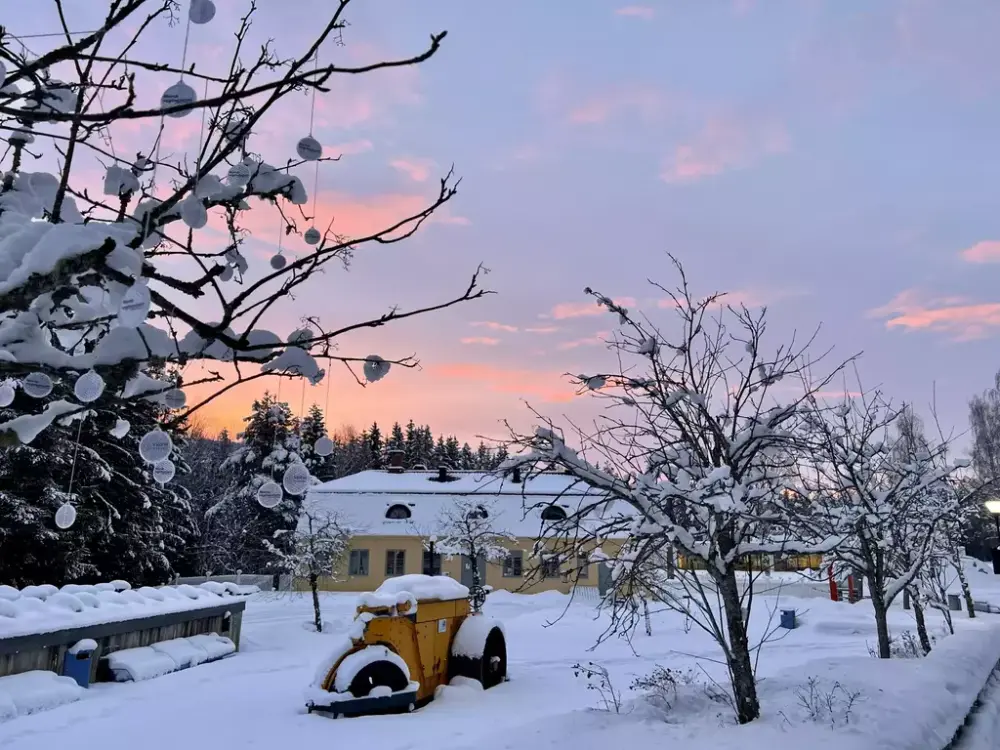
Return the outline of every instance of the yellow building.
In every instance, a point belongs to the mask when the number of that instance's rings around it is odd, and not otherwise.
[[[482,508],[489,508],[491,530],[511,537],[504,560],[479,560],[481,582],[494,589],[531,593],[554,590],[568,594],[574,585],[606,588],[610,576],[607,564],[588,554],[572,560],[557,559],[537,553],[555,524],[564,536],[567,520],[595,502],[595,492],[563,473],[546,473],[521,479],[518,471],[505,478],[482,472],[405,470],[397,466],[384,470],[370,470],[317,485],[309,490],[304,504],[314,513],[333,515],[352,530],[349,549],[339,568],[319,581],[322,591],[367,591],[376,589],[386,578],[415,573],[447,575],[471,587],[473,573],[472,562],[464,556],[444,554],[433,548],[442,531],[442,515],[463,499],[483,498]],[[616,539],[601,540],[602,544],[618,547]],[[550,540],[551,548],[566,547]]]

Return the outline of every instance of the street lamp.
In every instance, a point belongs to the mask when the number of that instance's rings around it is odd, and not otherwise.
[[[992,559],[994,574],[1000,575],[1000,499],[985,501],[985,506],[987,510],[993,517],[996,525],[997,535],[997,545],[992,550]]]

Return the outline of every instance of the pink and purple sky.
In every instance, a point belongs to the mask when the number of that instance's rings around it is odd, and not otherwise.
[[[328,59],[357,62],[421,52],[432,32],[449,31],[442,49],[428,64],[342,80],[318,102],[315,135],[342,161],[321,167],[319,216],[348,233],[377,227],[426,201],[451,163],[463,179],[460,194],[442,215],[407,243],[361,251],[349,272],[328,272],[268,327],[291,330],[305,310],[335,324],[399,305],[434,303],[460,290],[480,260],[492,271],[484,280],[498,295],[413,322],[384,328],[345,343],[344,354],[419,355],[423,370],[398,372],[363,390],[341,373],[304,395],[328,409],[330,425],[417,420],[464,439],[505,435],[499,420],[530,424],[524,399],[546,414],[585,417],[590,407],[563,375],[610,368],[614,362],[599,342],[615,325],[581,294],[587,284],[657,317],[657,299],[645,279],[673,283],[667,250],[682,260],[697,291],[732,291],[734,299],[769,306],[775,343],[796,328],[806,334],[822,323],[819,346],[842,358],[864,350],[860,367],[866,388],[878,385],[926,413],[934,391],[944,427],[966,430],[966,400],[992,383],[1000,328],[1000,217],[996,179],[1000,162],[1000,48],[995,42],[1000,2],[969,0],[959,13],[945,0],[881,0],[875,4],[834,0],[675,0],[629,5],[608,0],[473,2],[458,0],[353,0],[344,47],[323,50]],[[254,40],[272,36],[279,51],[298,51],[332,2],[261,0]],[[245,0],[216,0],[220,13],[209,26],[193,27],[189,56],[202,70],[220,66]],[[309,98],[297,95],[251,144],[273,163],[284,163],[308,123]],[[16,35],[58,30],[51,3],[0,0],[0,14]],[[212,405],[211,424],[236,428],[259,389],[250,384]],[[263,262],[276,246],[277,215],[258,209],[250,249]],[[182,53],[183,28],[159,30],[143,56],[176,63]],[[167,143],[180,150],[197,144],[199,117],[170,122]],[[103,2],[71,5],[71,24],[90,29]],[[297,410],[302,396],[298,383],[283,393]],[[170,82],[150,82],[151,101]]]

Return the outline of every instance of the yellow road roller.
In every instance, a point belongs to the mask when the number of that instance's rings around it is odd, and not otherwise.
[[[306,708],[333,718],[410,711],[432,700],[438,687],[446,684],[456,677],[476,679],[487,690],[507,679],[507,655],[504,631],[501,622],[480,612],[473,612],[468,588],[446,576],[406,575],[388,580],[374,592],[361,595],[352,628],[318,669],[307,695]]]

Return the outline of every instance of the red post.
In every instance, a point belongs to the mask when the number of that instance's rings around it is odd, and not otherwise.
[[[838,594],[837,585],[833,573],[833,565],[828,566],[828,572],[830,589],[831,601],[838,601]]]
[[[848,576],[848,585],[849,589],[848,594],[848,601],[851,603],[856,603],[854,575],[852,574]]]

